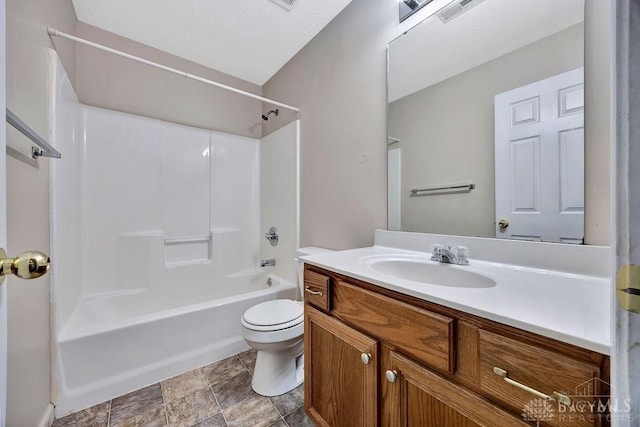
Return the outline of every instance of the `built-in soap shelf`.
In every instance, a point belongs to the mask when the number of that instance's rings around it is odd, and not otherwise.
[[[213,242],[216,236],[240,232],[240,228],[232,227],[217,227],[211,229],[208,235],[192,236],[164,236],[164,252],[165,266],[172,268],[197,264],[210,263],[213,258]]]
[[[211,246],[212,238],[212,234],[210,231],[208,235],[192,236],[164,236],[164,258],[166,267],[177,267],[189,265],[207,263],[211,262],[211,257],[212,250]]]
[[[212,235],[211,234],[204,236],[175,237],[164,237],[164,245],[185,244],[194,243],[207,242],[211,240]]]
[[[211,229],[208,235],[180,236],[166,236],[163,230],[155,230],[119,233],[118,236],[121,241],[118,245],[122,267],[127,271],[134,269],[134,265],[139,265],[140,260],[150,261],[158,254],[163,261],[164,268],[173,268],[192,265],[211,263],[214,258],[219,258],[222,254],[214,255],[214,243],[225,245],[227,238],[235,239],[232,235],[243,231],[238,227],[216,227]]]

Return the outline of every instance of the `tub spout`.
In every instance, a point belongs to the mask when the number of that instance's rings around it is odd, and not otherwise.
[[[272,258],[273,259],[261,260],[260,266],[262,267],[271,266],[275,266],[276,264],[276,260]]]

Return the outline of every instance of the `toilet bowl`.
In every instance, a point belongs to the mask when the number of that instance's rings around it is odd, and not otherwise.
[[[261,303],[249,308],[243,315],[241,319],[243,337],[250,346],[257,351],[257,356],[252,379],[252,387],[255,392],[264,396],[275,396],[283,394],[295,388],[303,382],[304,377],[303,338],[304,327],[303,318],[303,302],[285,299],[279,299]],[[308,247],[297,250],[298,256],[315,254],[330,251],[322,248]],[[299,261],[298,270],[298,283],[301,296],[303,284],[303,263]]]

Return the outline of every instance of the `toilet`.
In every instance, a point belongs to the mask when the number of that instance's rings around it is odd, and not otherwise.
[[[255,392],[264,396],[275,396],[283,394],[295,388],[303,382],[304,377],[303,338],[304,327],[303,320],[303,302],[285,299],[279,299],[260,303],[248,309],[241,318],[242,328],[242,336],[249,345],[258,352],[252,380],[252,387]],[[296,256],[311,255],[331,251],[327,249],[313,247],[299,248]],[[302,296],[303,278],[303,262],[298,263],[298,285]]]

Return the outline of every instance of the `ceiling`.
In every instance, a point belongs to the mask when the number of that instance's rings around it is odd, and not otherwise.
[[[72,0],[78,20],[125,37],[261,86],[270,78],[300,50],[352,0],[297,0],[291,12],[269,0]]]
[[[389,103],[468,70],[574,25],[584,20],[584,0],[556,0],[552,1],[520,0],[485,0],[445,24],[436,16],[432,16],[392,42],[389,49]]]

